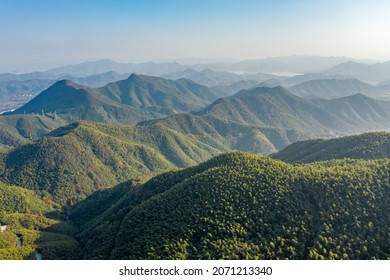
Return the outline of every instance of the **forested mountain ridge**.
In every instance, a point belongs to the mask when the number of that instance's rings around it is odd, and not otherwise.
[[[116,125],[159,123],[183,133],[189,133],[198,140],[217,137],[219,143],[216,148],[224,142],[229,143],[224,147],[252,152],[269,153],[274,152],[299,139],[318,137],[329,137],[389,128],[390,110],[387,102],[375,100],[359,94],[331,100],[319,99],[307,100],[294,95],[283,87],[259,87],[248,90],[242,90],[232,96],[218,98],[225,94],[221,88],[209,88],[184,79],[174,81],[160,78],[133,74],[128,79],[112,83],[100,88],[94,89],[67,81],[60,81],[14,112],[6,113],[10,116],[27,113],[26,118],[32,114],[40,114],[52,119],[53,123],[43,130],[48,131],[52,128],[79,120],[88,120]],[[35,126],[33,122],[27,136],[15,131],[10,121],[5,119],[9,116],[4,116],[2,120],[12,127],[2,130],[2,144],[13,146],[34,139],[44,134],[33,130]],[[266,131],[280,131],[275,134],[287,134],[291,131],[300,137],[281,137],[285,140],[274,140]],[[194,125],[202,131],[202,135],[193,131],[188,121],[195,119],[199,123]],[[180,112],[187,112],[188,115],[176,115]],[[227,135],[232,135],[231,139],[223,139]],[[215,135],[207,135],[211,130]],[[250,145],[253,141],[259,144]],[[232,133],[221,132],[226,130]],[[167,116],[171,117],[158,120]],[[218,122],[220,127],[216,128]],[[187,128],[184,132],[183,127]]]
[[[286,129],[294,129],[307,132],[311,131],[314,134],[326,134],[330,129],[341,130],[346,129],[350,126],[333,116],[328,112],[306,100],[298,97],[292,94],[281,86],[271,88],[267,87],[261,87],[250,90],[243,90],[232,96],[219,100],[204,109],[200,114],[209,114],[230,120],[254,125],[263,126],[279,127]]]
[[[50,113],[61,119],[71,122],[79,120],[88,120],[112,124],[135,124],[139,121],[158,118],[180,112],[187,112],[200,109],[220,97],[224,96],[223,90],[212,89],[188,80],[182,79],[174,81],[156,77],[132,74],[127,79],[111,83],[99,88],[93,88],[75,83],[69,80],[60,80],[17,110],[5,113],[6,115],[23,114],[41,114]]]
[[[98,90],[77,84],[68,80],[62,80],[57,82],[46,90],[41,93],[25,105],[15,111],[6,113],[6,115],[23,114],[45,114],[49,113],[68,122],[80,120],[91,120],[105,123],[120,124],[128,124],[135,123],[141,120],[148,119],[152,119],[163,115],[158,113],[131,107],[126,105],[119,104],[102,95]]]
[[[54,211],[54,203],[47,200],[45,201],[40,197],[32,191],[24,188],[14,186],[10,186],[0,182],[0,212],[17,212],[24,213],[28,208],[28,212],[41,215]],[[6,221],[0,221],[4,223]]]
[[[390,61],[382,62],[384,63],[367,64],[351,61],[347,61],[334,66],[321,72],[325,74],[336,75],[344,75],[352,77],[367,82],[382,82],[390,78]]]
[[[353,96],[334,101],[318,100],[314,102],[294,96],[282,87],[264,87],[242,91],[230,97],[219,99],[211,105],[200,111],[190,114],[178,114],[162,119],[144,122],[136,126],[116,126],[87,122],[79,122],[60,128],[33,142],[31,140],[49,131],[52,123],[59,124],[61,120],[54,114],[51,118],[44,116],[14,115],[3,117],[16,119],[10,123],[21,127],[16,130],[8,129],[2,134],[4,139],[17,139],[16,143],[11,142],[7,145],[14,146],[29,142],[27,145],[8,151],[5,145],[1,156],[1,175],[0,179],[8,183],[36,190],[40,193],[52,197],[63,205],[73,200],[79,200],[97,190],[111,187],[125,180],[149,173],[159,172],[178,167],[187,167],[211,158],[223,151],[238,150],[264,154],[274,153],[290,144],[299,140],[321,136],[332,136],[332,132],[347,134],[359,129],[367,130],[387,125],[386,119],[390,118],[390,113],[383,104],[362,95]],[[82,86],[72,86],[74,91],[82,91],[82,95],[88,99],[92,94]],[[34,121],[41,125],[43,121],[48,123],[42,127],[41,132],[26,128],[34,127]],[[367,119],[363,122],[351,122],[359,114]],[[344,106],[335,106],[338,104],[349,104]]]
[[[59,220],[61,207],[47,197],[40,197],[34,191],[19,187],[7,185],[0,182],[0,224],[7,227],[6,231],[0,233],[0,260],[8,259],[15,260],[29,259],[31,260],[36,259],[36,254],[38,251],[44,254],[45,259],[80,259],[80,248],[78,243],[74,238],[78,230],[74,226]]]
[[[373,159],[390,158],[390,133],[382,132],[378,132],[376,133],[369,133],[332,139],[316,139],[296,142],[275,154],[271,155],[272,158],[279,159],[287,162],[296,163],[305,163],[324,160],[350,158],[359,159]]]
[[[132,74],[128,79],[111,83],[103,87],[99,88],[99,92],[111,99],[119,103],[129,105],[138,108],[156,108],[153,110],[172,110],[180,112],[187,112],[199,109],[214,101],[218,98],[224,96],[220,92],[186,79],[172,80],[149,76]]]
[[[111,71],[84,77],[76,77],[69,75],[57,75],[53,76],[49,75],[47,78],[39,77],[34,78],[33,74],[31,75],[31,79],[25,80],[22,78],[24,74],[14,75],[10,75],[10,80],[0,80],[0,112],[5,111],[9,111],[17,109],[25,104],[40,93],[56,82],[64,79],[72,81],[76,83],[91,87],[101,87],[111,82],[117,81],[122,79],[126,79],[130,74],[120,74]],[[0,73],[0,77],[4,75]],[[18,80],[19,77],[22,80]],[[17,80],[12,80],[13,78]]]
[[[204,138],[208,134],[212,134],[214,139],[223,138],[228,141],[244,133],[243,126],[252,128],[256,133],[261,132],[270,143],[278,150],[288,145],[288,141],[280,141],[273,138],[274,133],[269,134],[270,131],[278,131],[285,135],[297,135],[293,137],[286,137],[292,143],[299,139],[318,137],[333,137],[337,135],[347,135],[353,133],[382,129],[389,129],[390,111],[387,102],[375,100],[359,94],[338,99],[330,100],[319,99],[313,100],[307,100],[294,95],[282,87],[260,87],[249,90],[243,90],[232,96],[219,99],[202,110],[188,114],[170,116],[164,119],[142,122],[138,125],[160,124],[187,134],[200,135]],[[256,151],[247,147],[246,149],[238,149],[253,152]],[[268,149],[263,152],[267,153]]]
[[[85,197],[94,191],[111,187],[122,181],[148,173],[192,165],[208,159],[217,154],[219,150],[172,130],[160,126],[138,127],[131,126],[123,127],[86,122],[78,122],[58,129],[30,144],[25,145],[1,155],[0,168],[0,180],[34,190],[41,194],[52,197],[63,205],[71,200],[75,201]]]
[[[322,136],[329,137],[363,131],[389,128],[390,110],[387,102],[375,100],[360,94],[329,100],[320,99],[308,100],[294,95],[283,87],[258,87],[221,98],[223,92],[198,85],[186,79],[174,81],[132,74],[128,79],[96,89],[61,80],[15,113],[0,117],[0,156],[0,181],[7,183],[0,194],[14,202],[1,219],[15,228],[0,249],[0,258],[31,258],[35,245],[45,248],[48,258],[133,259],[389,259],[388,237],[389,159],[376,160],[389,157],[389,135],[385,133],[367,134],[357,137],[299,142],[272,156],[291,162],[323,161],[302,165],[294,165],[264,157],[235,152],[217,155],[224,151],[238,150],[264,154],[274,153],[299,140]],[[19,234],[26,237],[26,251],[10,249]],[[81,230],[75,240],[76,229],[53,219],[51,215],[68,219]],[[20,193],[29,209],[22,209],[16,201]],[[143,184],[140,178],[160,174]],[[116,126],[111,124],[138,123],[134,126]],[[91,119],[99,122],[81,121],[69,123],[79,119]],[[194,108],[201,110],[176,114]],[[371,160],[351,160],[345,157]]]
[[[56,120],[54,115],[46,115],[44,116],[35,114],[21,115],[0,116],[0,143],[7,146],[12,147],[16,147],[30,142],[39,138],[53,130],[68,123],[65,120],[57,118]]]
[[[122,185],[109,191],[104,197],[113,199],[103,209],[103,213],[96,213],[89,217],[87,223],[82,224],[81,242],[86,258],[117,259],[340,259],[389,259],[388,212],[389,160],[370,161],[356,160],[331,161],[299,166],[294,166],[267,158],[243,153],[226,153],[192,168],[160,175],[139,187]],[[87,205],[92,208],[102,204],[100,199],[95,202],[92,196]],[[114,192],[120,193],[120,199],[114,199]],[[78,208],[86,210],[80,201]],[[104,239],[105,245],[97,246]]]
[[[371,130],[388,130],[390,127],[390,101],[377,100],[370,98],[362,94],[356,94],[354,95],[330,100],[318,99],[311,100],[312,102],[330,112],[344,121],[350,124],[355,128],[355,132],[363,132]]]
[[[377,87],[363,82],[356,79],[323,79],[319,80],[311,80],[288,88],[292,93],[302,97],[318,98],[322,98],[329,99],[343,97],[359,93],[368,96],[372,98],[388,98],[387,92],[383,89]]]

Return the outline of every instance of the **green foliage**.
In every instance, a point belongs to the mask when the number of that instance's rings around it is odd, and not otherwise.
[[[86,119],[115,124],[132,123],[175,112],[172,108],[178,105],[184,112],[213,99],[203,87],[187,88],[189,81],[169,82],[159,79],[132,76],[126,81],[95,90],[65,81],[61,81],[25,106],[34,113],[46,109],[45,116],[9,116],[0,118],[0,143],[7,144],[0,147],[0,180],[9,184],[22,186],[30,190],[0,184],[0,221],[9,224],[12,232],[4,235],[0,257],[20,259],[31,258],[31,248],[39,248],[47,259],[85,258],[90,259],[369,259],[389,259],[389,160],[329,160],[344,157],[366,159],[387,158],[390,150],[388,134],[380,133],[330,140],[300,142],[273,156],[291,162],[328,161],[296,166],[266,158],[242,153],[227,153],[194,167],[162,174],[141,185],[137,178],[143,175],[196,165],[223,151],[235,149],[259,153],[271,153],[297,140],[309,137],[376,128],[377,119],[388,120],[388,112],[372,100],[356,96],[333,102],[303,100],[278,87],[243,91],[230,98],[220,99],[203,110],[192,114],[177,114],[163,119],[143,122],[136,126],[122,127],[82,121],[58,128],[45,136],[41,136],[56,127],[73,120]],[[57,202],[75,226],[43,217],[56,209]],[[177,92],[163,93],[168,87],[181,88],[187,95],[183,100],[174,98]],[[14,236],[22,236],[22,248],[12,248]],[[78,236],[82,251],[74,237],[77,233],[76,225],[81,230]],[[155,89],[145,92],[147,86],[155,85]],[[359,128],[360,119],[365,127]],[[8,146],[21,146],[12,150]],[[110,187],[130,179],[114,188]],[[379,127],[388,125],[385,120]]]
[[[194,167],[175,172],[166,173],[156,177],[139,187],[129,185],[128,192],[116,200],[114,192],[123,193],[127,189],[122,185],[106,198],[110,200],[103,213],[94,212],[89,221],[81,224],[80,244],[83,248],[84,258],[117,259],[346,259],[390,259],[388,228],[389,222],[389,175],[390,161],[337,160],[298,166],[294,166],[267,158],[241,153],[227,153]],[[87,204],[92,207],[95,201],[91,198]],[[102,200],[96,199],[96,207],[102,204]]]
[[[6,145],[12,147],[16,147],[28,143],[40,137],[54,129],[66,124],[64,120],[59,119],[55,120],[53,116],[44,116],[35,114],[25,115],[20,115],[0,116],[0,144]]]
[[[380,132],[376,132],[374,133],[369,133],[326,140],[322,139],[308,140],[294,143],[272,156],[272,158],[279,159],[287,162],[296,163],[305,163],[324,160],[348,158],[363,159],[371,159],[390,158],[390,133]]]
[[[6,145],[0,144],[0,154],[4,154],[10,151],[11,148],[10,147]]]
[[[35,260],[36,249],[31,246],[24,246],[20,247],[16,247],[12,248],[0,249],[0,260]]]
[[[42,249],[45,259],[76,259],[80,258],[80,249],[77,241],[73,238],[77,233],[77,229],[71,225],[61,221],[48,218],[42,215],[43,213],[51,214],[53,208],[38,197],[32,191],[16,187],[6,186],[2,185],[2,191],[4,203],[0,204],[3,208],[0,212],[0,223],[7,225],[7,232],[0,232],[0,259],[35,259],[36,249]],[[26,213],[12,213],[4,211],[18,211],[21,209]],[[18,238],[22,246],[16,247]]]
[[[292,129],[303,132],[307,137],[311,135],[327,135],[332,130],[340,132],[351,129],[350,125],[333,114],[308,100],[298,97],[292,94],[287,90],[281,87],[267,88],[269,87],[260,87],[249,90],[244,90],[230,97],[221,99],[209,106],[199,113],[202,115],[209,114],[218,118],[241,123],[247,124],[252,126],[280,128],[290,130]]]
[[[107,123],[118,124],[133,124],[142,119],[149,119],[161,116],[160,114],[147,111],[120,104],[104,96],[96,89],[91,88],[74,83],[68,80],[62,80],[57,82],[34,98],[26,104],[13,112],[7,113],[8,115],[21,114],[50,114],[55,118],[67,122],[67,123],[79,120],[89,120]]]
[[[74,226],[68,223],[61,221],[56,221],[56,222],[50,225],[50,226],[42,229],[45,231],[46,231],[59,234],[71,236],[73,237],[77,235],[78,231],[78,229]]]
[[[49,114],[55,117],[55,119],[70,122],[81,120],[87,120],[113,124],[135,124],[140,121],[162,117],[178,112],[186,112],[202,108],[222,95],[220,92],[184,79],[174,81],[161,78],[138,75],[133,74],[128,79],[111,83],[105,86],[98,88],[92,88],[80,85],[68,80],[63,80],[59,81],[44,91],[20,108],[7,114]]]
[[[58,221],[46,218],[47,217],[32,214],[18,213],[10,213],[5,215],[2,219],[4,224],[5,224],[9,225],[11,229],[22,229],[20,228],[35,230],[39,230],[50,226],[56,223],[58,223]]]
[[[272,162],[267,159],[247,155],[244,157],[239,154],[229,154],[212,160],[211,166],[202,172],[186,174],[186,178],[175,184],[162,194],[154,197],[135,208],[127,214],[116,238],[116,245],[111,254],[111,258],[172,258],[169,253],[180,238],[189,243],[186,250],[189,259],[263,258],[303,258],[303,251],[298,249],[303,247],[308,237],[303,228],[310,227],[310,217],[303,214],[310,209],[300,202],[303,196],[301,192],[289,185],[294,175],[293,168],[281,163]],[[286,248],[281,247],[279,252],[266,249],[269,242],[279,243],[283,242],[294,247],[297,255],[289,253]],[[249,252],[263,252],[262,255],[245,255]],[[273,203],[272,209],[266,206]],[[143,228],[148,224],[149,229]]]
[[[30,230],[24,229],[17,229],[12,231],[22,238],[22,247],[32,247],[37,248],[42,251],[42,253],[45,259],[52,259],[56,260],[63,259],[80,259],[80,249],[77,241],[70,236],[43,231]]]
[[[74,240],[68,241],[70,240],[60,240],[58,241],[48,242],[46,243],[41,245],[42,251],[42,253],[45,259],[54,260],[69,260],[80,259],[81,252],[78,243]]]
[[[309,258],[314,259],[390,259],[389,227],[390,221],[389,211],[390,161],[386,159],[374,161],[350,160],[334,160],[326,162],[315,163],[311,165],[302,165],[307,174],[302,184],[303,189],[309,192],[317,207],[318,216],[315,241],[309,252]]]
[[[35,255],[38,249],[41,251],[45,259],[59,260],[62,259],[80,259],[80,248],[77,241],[73,238],[67,235],[53,233],[45,231],[32,230],[23,228],[14,228],[10,231],[0,233],[0,259],[11,259],[15,260],[24,259],[35,259]],[[18,237],[21,241],[21,247],[16,247]]]
[[[73,226],[69,224],[62,221],[47,218],[43,216],[39,215],[30,214],[22,213],[5,213],[0,217],[3,223],[8,225],[12,230],[18,229],[41,230],[65,235],[74,236],[77,234],[77,229]]]
[[[80,122],[56,130],[32,144],[26,145],[12,151],[4,157],[2,163],[4,171],[0,178],[12,184],[20,185],[33,190],[42,195],[52,198],[63,205],[70,204],[85,197],[97,190],[109,188],[118,183],[147,173],[156,172],[177,167],[185,167],[205,160],[218,153],[216,149],[174,131],[158,126],[134,127],[122,127],[84,122]]]
[[[14,186],[8,186],[0,182],[0,211],[15,212],[20,212],[22,213],[27,211],[31,213],[41,215],[53,211],[53,205],[49,201],[45,201],[37,195],[32,191],[22,188]]]
[[[15,247],[16,247],[16,243],[17,237],[13,232],[7,231],[5,232],[0,232],[0,249]]]
[[[156,77],[132,74],[128,79],[109,84],[99,89],[102,94],[110,99],[129,106],[139,108],[145,108],[148,110],[164,113],[165,110],[169,115],[175,112],[187,112],[199,109],[214,101],[219,97],[224,96],[220,92],[186,79],[170,80]]]

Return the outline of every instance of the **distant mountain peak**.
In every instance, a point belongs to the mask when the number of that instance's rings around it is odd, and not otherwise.
[[[287,95],[292,95],[288,90],[281,86],[270,87],[268,86],[262,86],[260,87],[256,87],[252,89],[248,90],[243,90],[237,93],[230,98],[232,98],[239,97],[247,95],[264,94],[270,94],[281,93]]]
[[[54,83],[53,86],[73,86],[78,85],[78,84],[68,79],[64,79],[60,80]],[[79,86],[81,86],[80,84]]]

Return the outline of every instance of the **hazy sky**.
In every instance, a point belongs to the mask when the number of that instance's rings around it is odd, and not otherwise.
[[[105,58],[123,62],[168,61],[186,58],[229,58],[239,60],[289,55],[298,55],[347,56],[360,59],[368,58],[382,61],[390,59],[390,1],[328,0],[296,0],[292,1],[282,0],[166,0],[160,1],[148,0],[128,1],[114,0],[99,1],[77,0],[0,0],[0,71],[24,71]]]

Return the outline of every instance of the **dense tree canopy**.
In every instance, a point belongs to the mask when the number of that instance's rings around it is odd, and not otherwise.
[[[81,243],[84,247],[85,257],[124,259],[318,259],[389,259],[389,253],[389,173],[390,161],[338,160],[295,166],[259,156],[241,153],[227,153],[192,168],[160,175],[141,186],[128,184],[127,188],[123,185],[111,190],[111,207],[105,206],[105,211],[89,216],[90,220],[82,225]],[[123,193],[120,199],[114,199],[115,192]],[[110,244],[106,247],[95,246],[99,243]],[[90,207],[94,204],[91,196]]]

